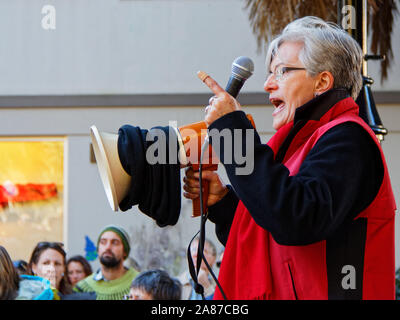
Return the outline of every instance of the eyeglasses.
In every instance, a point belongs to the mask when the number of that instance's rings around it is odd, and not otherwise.
[[[203,251],[203,253],[206,254],[214,256],[215,255],[213,251],[207,250],[204,246]],[[198,252],[198,248],[197,246],[193,246],[190,248],[190,252],[193,254],[197,253]]]
[[[42,241],[37,244],[37,248],[39,249],[43,247],[48,247],[50,248],[59,247],[63,249],[64,249],[64,244],[61,242],[52,242]]]
[[[276,81],[279,82],[285,79],[285,75],[290,71],[305,70],[306,70],[305,68],[293,67],[278,66],[275,70],[274,72],[269,72],[267,76],[267,80],[268,79],[272,76],[270,75],[274,75]]]

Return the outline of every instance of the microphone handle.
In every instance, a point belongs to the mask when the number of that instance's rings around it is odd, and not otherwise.
[[[232,97],[236,98],[239,93],[239,92],[244,84],[245,80],[243,79],[240,80],[236,78],[233,76],[231,76],[226,87],[225,91],[229,93]]]

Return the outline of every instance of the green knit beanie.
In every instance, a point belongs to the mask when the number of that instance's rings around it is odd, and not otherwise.
[[[100,232],[97,243],[97,248],[99,245],[100,239],[102,235],[103,234],[108,231],[111,231],[117,234],[120,238],[122,242],[124,249],[125,254],[126,252],[126,257],[130,256],[129,255],[130,249],[130,238],[127,232],[122,227],[115,225],[109,225],[105,227],[104,227],[102,231]]]

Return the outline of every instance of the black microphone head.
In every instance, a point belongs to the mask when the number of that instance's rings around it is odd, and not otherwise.
[[[254,70],[254,65],[253,61],[249,58],[244,56],[239,56],[241,57],[236,58],[232,64],[232,74],[237,78],[240,80],[246,80],[253,74]]]

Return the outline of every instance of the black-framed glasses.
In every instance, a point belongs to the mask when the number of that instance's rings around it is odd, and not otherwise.
[[[37,248],[39,249],[43,247],[62,247],[60,248],[64,249],[64,244],[61,242],[56,242],[42,241],[37,244]]]
[[[306,70],[306,68],[298,67],[294,67],[278,66],[275,70],[274,72],[269,72],[267,79],[273,75],[274,75],[276,81],[279,82],[283,80],[284,79],[284,75],[288,73],[290,71]]]

